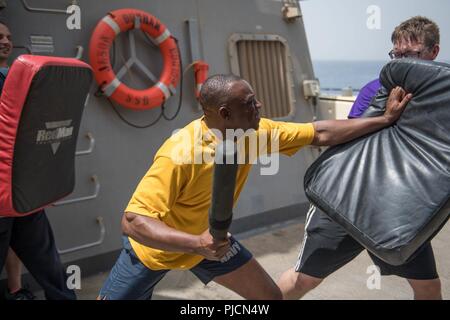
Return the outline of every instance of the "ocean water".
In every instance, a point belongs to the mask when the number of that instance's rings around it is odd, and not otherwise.
[[[382,61],[333,61],[315,60],[313,64],[315,75],[320,80],[321,90],[322,94],[327,94],[334,95],[342,93],[342,89],[351,87],[355,95],[356,93],[369,82],[379,77],[379,75],[384,65],[388,63],[390,60]],[[450,61],[445,60],[442,62],[450,63]]]
[[[384,65],[390,61],[313,61],[315,76],[319,79],[322,93],[325,94],[340,94],[343,88],[351,87],[354,93],[356,93],[365,85],[369,82],[379,77],[380,72]]]

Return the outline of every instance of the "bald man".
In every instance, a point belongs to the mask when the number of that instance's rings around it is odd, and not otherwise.
[[[229,131],[251,132],[258,137],[270,137],[278,142],[278,151],[271,148],[259,148],[287,155],[293,155],[302,147],[310,144],[322,146],[340,144],[393,124],[400,116],[411,97],[400,88],[392,90],[384,116],[374,118],[333,121],[323,121],[312,123],[296,123],[278,122],[260,118],[261,105],[248,82],[234,75],[214,75],[205,82],[200,93],[200,100],[205,116],[192,122],[166,141],[158,151],[151,167],[139,184],[130,201],[122,218],[123,242],[123,250],[99,294],[99,299],[111,300],[118,299],[150,299],[155,286],[171,269],[191,270],[205,285],[213,280],[247,299],[283,299],[279,288],[247,249],[232,236],[225,240],[215,240],[208,230],[208,210],[211,204],[213,161],[205,160],[214,158],[215,148]],[[234,200],[235,204],[251,169],[251,162],[239,164]]]

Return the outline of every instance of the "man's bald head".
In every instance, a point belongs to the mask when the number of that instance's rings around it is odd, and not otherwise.
[[[223,132],[227,129],[240,129],[244,130],[251,129],[257,130],[259,125],[260,118],[259,111],[262,106],[260,102],[256,99],[255,94],[250,84],[245,80],[238,76],[230,74],[221,74],[212,76],[206,80],[200,92],[200,104],[202,105],[205,116],[205,120],[210,128],[216,128]]]
[[[226,104],[233,98],[231,94],[231,90],[234,83],[244,80],[240,77],[232,74],[219,74],[209,77],[204,83],[200,92],[200,96],[199,100],[201,105],[202,105],[203,109],[207,109],[217,107]]]

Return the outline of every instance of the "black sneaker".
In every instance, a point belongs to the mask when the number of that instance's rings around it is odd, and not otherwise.
[[[27,289],[23,288],[21,288],[21,289],[14,293],[10,293],[8,289],[5,293],[5,300],[35,300],[36,298],[32,292]]]

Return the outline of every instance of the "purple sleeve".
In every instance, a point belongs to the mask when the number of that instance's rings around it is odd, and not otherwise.
[[[362,115],[369,106],[373,98],[377,93],[381,86],[379,79],[377,79],[370,82],[362,88],[357,97],[354,103],[348,116],[348,118],[358,118],[362,116]]]

